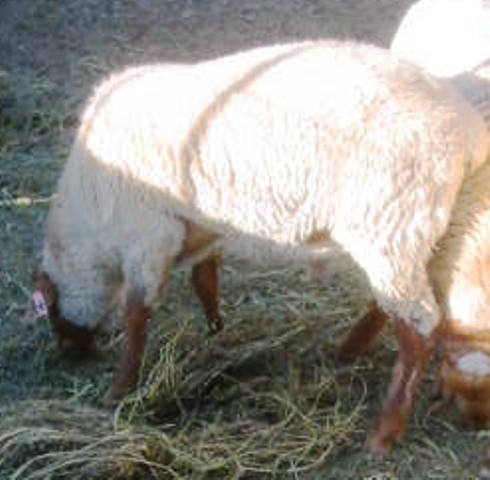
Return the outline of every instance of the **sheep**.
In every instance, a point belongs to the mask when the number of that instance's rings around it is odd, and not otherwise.
[[[264,47],[193,65],[154,65],[132,68],[107,80],[97,90],[82,115],[81,123],[48,216],[37,291],[45,300],[49,316],[58,334],[75,343],[90,341],[79,334],[96,330],[123,304],[127,336],[121,363],[113,381],[112,396],[118,400],[136,385],[150,312],[172,269],[185,261],[198,261],[220,253],[263,265],[284,265],[294,268],[343,255],[355,261],[367,274],[378,310],[393,320],[400,348],[384,408],[369,437],[369,448],[377,454],[386,455],[396,441],[401,441],[419,384],[437,339],[441,313],[426,270],[438,240],[443,237],[465,180],[484,163],[487,150],[485,126],[481,118],[449,83],[431,78],[419,68],[393,58],[388,51],[372,46],[338,41],[313,41]]]
[[[454,398],[468,420],[478,426],[490,426],[490,420],[490,301],[490,198],[487,192],[490,179],[490,166],[486,164],[479,172],[467,182],[460,195],[460,206],[456,210],[440,249],[442,253],[432,260],[433,282],[445,322],[443,342],[444,353],[441,365],[439,382],[441,393],[446,400]],[[487,138],[490,138],[490,2],[483,0],[420,0],[409,9],[393,39],[391,49],[398,57],[412,62],[435,76],[448,79],[484,119],[487,127]],[[373,324],[373,332],[380,328]]]

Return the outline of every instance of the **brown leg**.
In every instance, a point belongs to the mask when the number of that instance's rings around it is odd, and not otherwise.
[[[352,360],[357,357],[365,354],[369,351],[384,328],[388,320],[388,316],[378,308],[375,302],[372,302],[366,315],[361,318],[351,329],[342,341],[338,351],[338,357],[342,360]]]
[[[135,293],[129,296],[126,308],[126,340],[120,368],[113,383],[112,390],[112,397],[115,401],[120,399],[135,387],[137,383],[145,346],[146,332],[147,323],[150,317],[150,310],[144,304],[143,299],[143,295]]]
[[[368,440],[368,446],[372,453],[379,455],[385,455],[389,453],[393,444],[403,438],[407,421],[412,409],[416,392],[434,348],[436,333],[429,338],[424,338],[420,335],[405,321],[397,319],[395,323],[395,332],[399,347],[398,359],[394,367],[387,399],[377,423]]]
[[[218,296],[218,267],[220,263],[220,258],[216,256],[211,256],[193,266],[192,273],[192,284],[195,292],[202,304],[208,321],[209,330],[211,334],[215,334],[223,329],[223,321],[219,311]]]

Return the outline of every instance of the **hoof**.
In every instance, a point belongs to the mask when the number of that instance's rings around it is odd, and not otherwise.
[[[115,380],[112,385],[110,395],[110,397],[115,405],[122,400],[136,388],[137,383],[137,379],[128,379],[123,377]]]
[[[369,435],[366,444],[368,451],[374,456],[378,458],[384,458],[388,456],[391,452],[394,443],[394,439],[383,437],[377,433]]]
[[[405,422],[400,414],[393,414],[388,416],[381,416],[378,423],[368,436],[367,445],[368,449],[374,456],[381,457],[385,457],[389,455],[394,445],[402,439],[405,429]]]
[[[219,333],[223,330],[224,326],[224,323],[222,318],[220,317],[216,317],[211,320],[208,321],[208,334],[209,336],[213,336]]]

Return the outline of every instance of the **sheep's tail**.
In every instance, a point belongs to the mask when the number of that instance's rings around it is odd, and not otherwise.
[[[179,268],[183,268],[187,266],[193,266],[214,255],[218,255],[222,254],[224,241],[222,238],[218,238],[209,244],[205,247],[198,250],[182,259],[178,259],[176,264]]]

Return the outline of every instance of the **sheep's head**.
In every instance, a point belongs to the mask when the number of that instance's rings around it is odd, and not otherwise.
[[[444,335],[442,341],[444,356],[440,371],[441,386],[445,397],[454,399],[467,419],[474,425],[485,427],[490,426],[490,221],[490,201],[483,186],[490,178],[490,169],[487,165],[484,171],[472,179],[472,188],[460,202],[462,208],[458,211],[445,242],[441,246],[440,252],[445,252],[432,265],[432,277],[435,281],[435,290],[443,310]]]
[[[481,332],[477,334],[466,334],[456,333],[449,329],[446,333],[443,343],[445,353],[440,369],[440,379],[443,396],[447,399],[454,400],[468,422],[477,428],[488,428],[490,424],[490,332]]]
[[[461,269],[454,273],[448,297],[446,312],[450,314],[450,318],[445,318],[442,342],[444,357],[440,371],[441,386],[445,397],[454,400],[469,423],[476,427],[490,427],[490,256],[483,255],[468,260],[465,265],[466,269]]]
[[[63,317],[60,312],[58,297],[58,290],[55,284],[46,272],[42,270],[40,266],[36,266],[33,275],[33,279],[34,289],[32,295],[31,302],[27,310],[24,320],[30,322],[42,316],[48,317],[54,331],[58,337],[58,341],[62,351],[70,355],[81,356],[86,354],[91,350],[96,331],[93,329],[81,327]]]
[[[441,376],[442,384],[446,394],[454,398],[457,404],[470,423],[478,427],[490,427],[490,257],[487,247],[483,246],[476,251],[480,254],[467,259],[465,269],[460,269],[454,276],[448,301],[453,320],[446,320],[446,331],[443,342],[443,347],[445,351],[445,358],[441,367]],[[488,227],[481,238],[488,239]],[[484,243],[490,246],[490,241]]]

